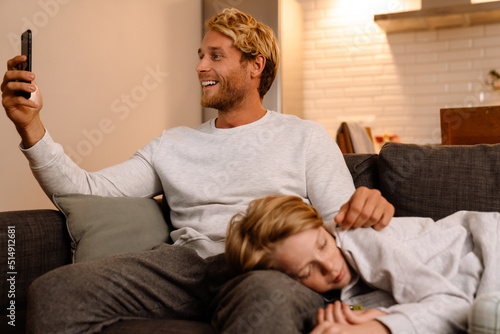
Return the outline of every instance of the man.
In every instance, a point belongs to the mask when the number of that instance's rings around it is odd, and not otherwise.
[[[118,320],[134,317],[206,319],[210,308],[214,325],[220,332],[235,333],[250,326],[260,333],[274,332],[299,333],[313,320],[317,308],[323,306],[322,297],[280,274],[273,272],[254,273],[232,279],[223,259],[225,231],[230,218],[245,208],[252,199],[270,194],[294,194],[315,205],[327,219],[335,219],[346,228],[369,227],[380,229],[387,225],[394,212],[393,207],[377,191],[364,188],[355,190],[341,153],[324,128],[315,123],[265,110],[260,102],[275,78],[279,64],[279,54],[275,36],[270,28],[256,21],[250,16],[233,9],[225,11],[207,22],[207,32],[198,51],[200,61],[196,68],[203,92],[201,105],[218,109],[218,117],[194,129],[180,127],[164,131],[162,135],[145,146],[126,162],[94,173],[83,171],[65,155],[60,145],[54,143],[40,120],[42,100],[38,87],[18,80],[34,81],[33,73],[18,71],[16,66],[26,59],[20,56],[10,59],[2,86],[4,108],[22,137],[22,148],[35,175],[46,193],[89,193],[106,196],[126,196],[149,197],[164,193],[171,210],[174,246],[164,245],[148,252],[110,258],[95,262],[65,266],[37,279],[29,289],[28,333],[93,333]],[[18,90],[31,91],[32,97],[29,101],[16,95]],[[256,322],[255,317],[263,312],[263,304],[268,312]]]

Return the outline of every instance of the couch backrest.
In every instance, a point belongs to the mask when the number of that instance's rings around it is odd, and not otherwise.
[[[396,208],[396,216],[418,216],[439,219],[460,210],[479,211],[500,211],[500,144],[490,145],[459,146],[421,145],[394,143],[387,143],[380,152],[377,161],[377,167],[379,187],[382,193]]]

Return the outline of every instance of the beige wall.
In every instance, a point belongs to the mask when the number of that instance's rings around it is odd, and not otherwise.
[[[196,126],[201,122],[200,92],[196,75],[197,51],[201,38],[201,2],[197,0],[84,0],[23,0],[23,1],[0,1],[0,57],[2,77],[7,59],[19,53],[18,37],[24,29],[31,28],[33,32],[33,67],[44,98],[42,119],[52,135],[81,166],[91,172],[125,160],[146,143],[160,134],[163,129],[179,125]],[[18,148],[19,136],[1,108],[0,118],[0,211],[53,207],[32,176],[25,158]]]

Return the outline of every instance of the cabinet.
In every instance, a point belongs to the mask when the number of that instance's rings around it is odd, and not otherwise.
[[[500,143],[500,106],[488,106],[484,107],[456,108],[445,108],[440,110],[440,117],[442,140],[442,145],[463,145],[486,144],[493,144]]]

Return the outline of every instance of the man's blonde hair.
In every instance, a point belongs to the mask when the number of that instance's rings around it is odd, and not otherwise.
[[[266,60],[265,69],[262,71],[259,89],[259,93],[261,100],[268,91],[276,77],[278,71],[280,59],[278,43],[273,31],[269,26],[257,21],[251,16],[233,8],[229,9],[224,9],[223,12],[209,20],[205,23],[207,30],[217,31],[224,34],[232,39],[235,46],[243,53],[241,61],[254,59],[259,54],[263,55]]]
[[[299,196],[269,196],[252,201],[245,212],[235,215],[230,221],[227,234],[225,253],[227,262],[237,274],[259,269],[270,269],[274,267],[274,256],[277,249],[285,238],[306,230],[320,228],[323,224],[322,218],[315,208],[304,202]]]

